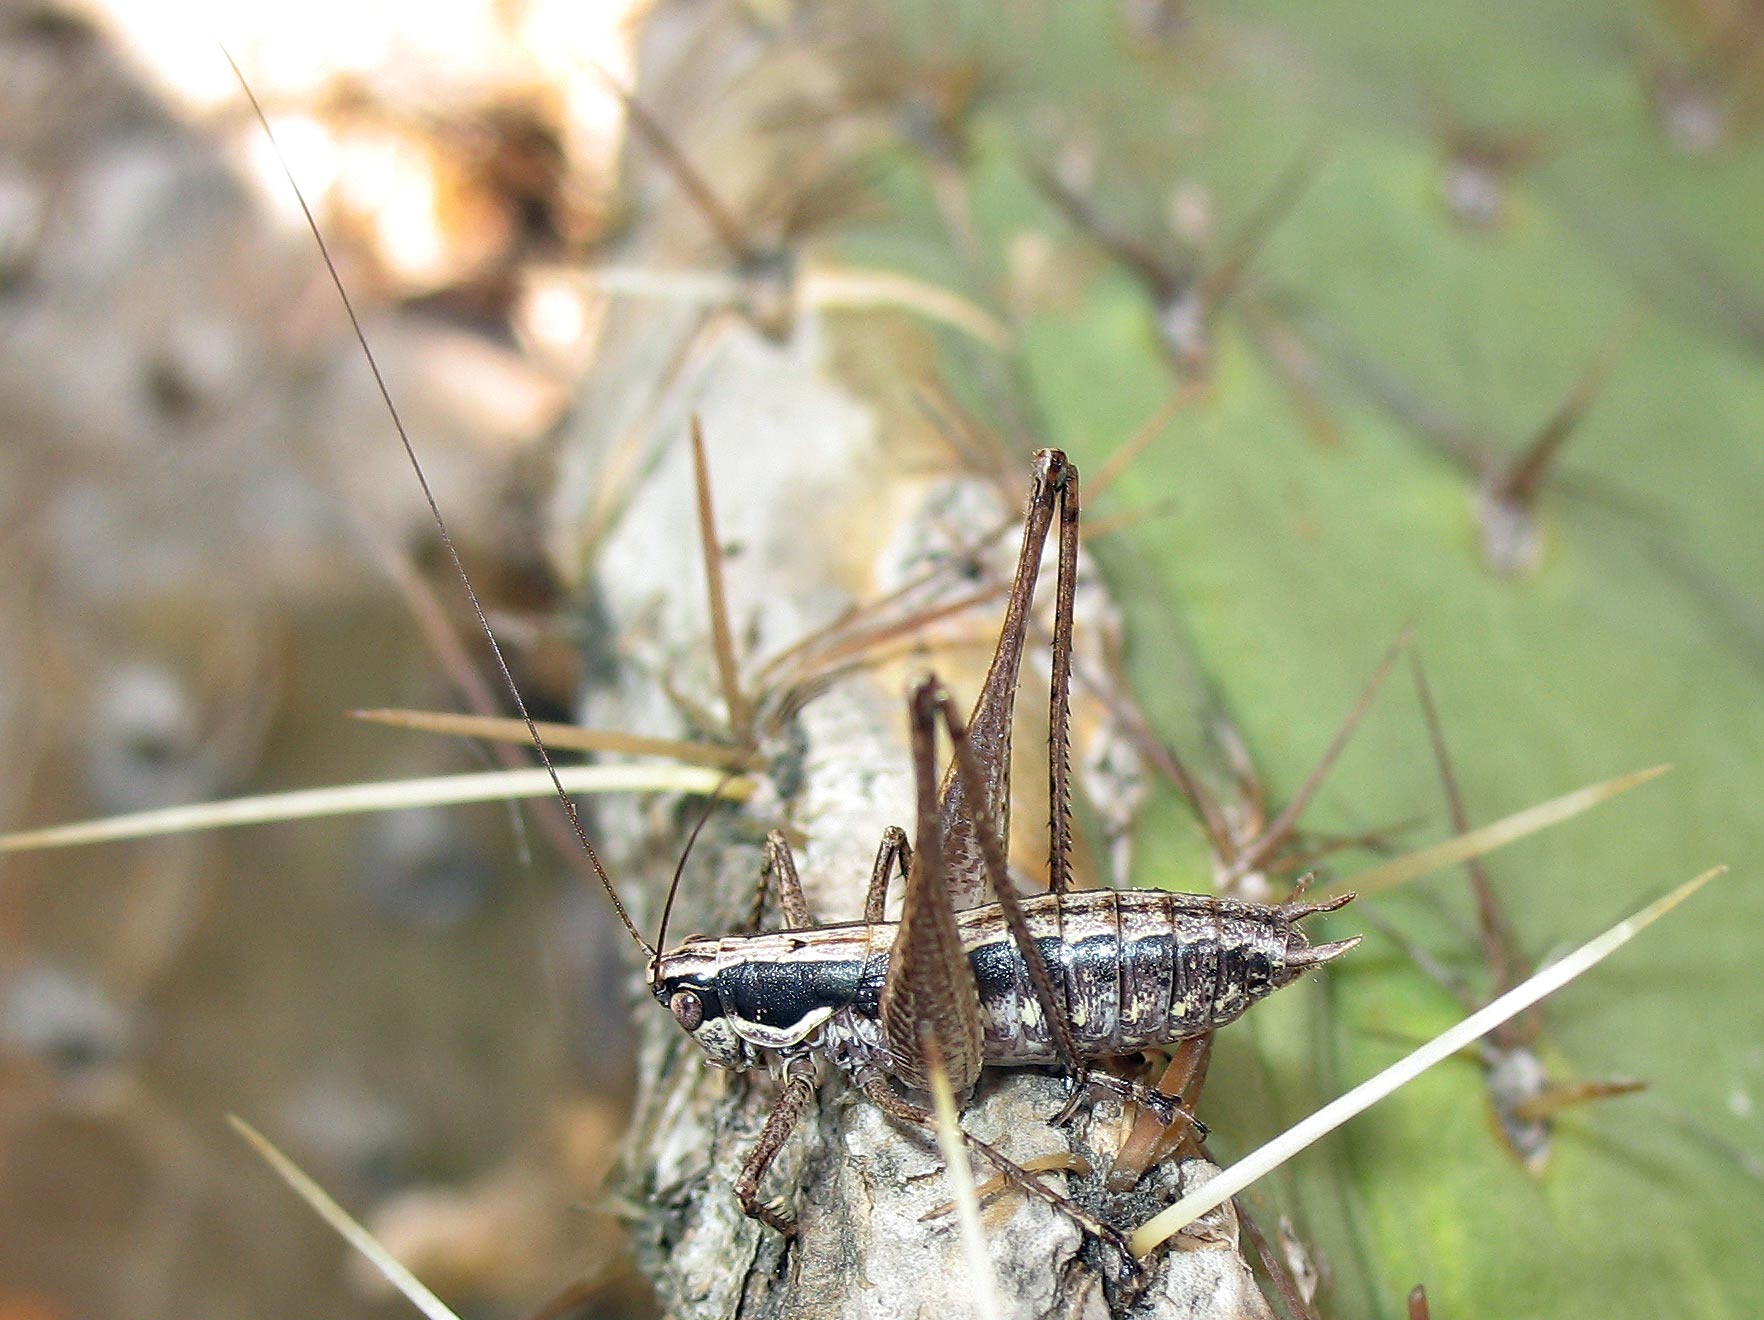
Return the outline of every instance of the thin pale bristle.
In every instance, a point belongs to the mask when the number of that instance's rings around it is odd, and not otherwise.
[[[741,749],[713,743],[665,738],[542,721],[536,725],[549,747],[623,755],[665,757],[686,764],[736,770],[762,769],[764,759]],[[473,715],[453,712],[382,708],[348,712],[351,718],[398,728],[526,745],[531,743],[525,723],[517,718]]]
[[[394,1257],[356,1220],[290,1159],[254,1128],[236,1115],[228,1114],[227,1121],[315,1212],[379,1271],[398,1291],[431,1320],[460,1320],[456,1314]]]
[[[1363,895],[1377,893],[1490,852],[1579,815],[1612,798],[1666,774],[1673,766],[1662,764],[1579,789],[1515,813],[1483,827],[1362,871],[1325,891],[1327,897],[1350,891]]]
[[[960,1127],[956,1102],[942,1055],[931,1043],[928,1071],[933,1108],[933,1128],[946,1165],[970,1277],[973,1309],[978,1320],[999,1320],[1001,1313],[996,1284],[980,1218],[979,1201]]]
[[[1699,875],[1537,973],[1388,1068],[1318,1110],[1142,1225],[1129,1240],[1134,1255],[1144,1257],[1188,1226],[1353,1117],[1584,973],[1728,869],[1721,865]]]
[[[1002,347],[1009,342],[1009,331],[997,317],[963,295],[929,281],[885,269],[839,265],[818,261],[802,269],[797,281],[802,306],[823,309],[893,308],[908,311],[961,332],[992,347]],[[582,273],[582,283],[600,293],[706,306],[719,306],[739,302],[746,287],[740,276],[721,270],[685,270],[611,264]]]
[[[568,791],[587,794],[637,791],[716,795],[742,801],[753,789],[752,781],[709,768],[682,766],[622,765],[560,767],[553,773],[533,768],[328,787],[161,809],[0,835],[0,854],[196,832],[236,826],[321,817],[480,802],[546,798],[555,795],[559,782]]]
[[[814,308],[835,309],[892,308],[908,311],[962,332],[993,347],[1004,348],[1010,341],[1011,332],[998,318],[969,299],[936,283],[900,273],[876,268],[841,266],[819,261],[803,270],[800,283],[803,305]]]

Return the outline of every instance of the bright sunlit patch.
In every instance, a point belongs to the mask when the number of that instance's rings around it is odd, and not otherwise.
[[[514,325],[523,342],[553,367],[568,370],[584,369],[595,345],[608,301],[589,288],[572,271],[536,270],[527,272],[514,313]]]
[[[315,117],[304,114],[287,114],[270,117],[275,142],[253,128],[246,138],[245,160],[256,195],[275,210],[282,223],[304,229],[305,222],[296,196],[287,186],[282,159],[299,180],[310,205],[323,210],[336,186],[342,164],[337,142],[330,130]]]
[[[198,109],[210,109],[227,101],[237,91],[231,72],[215,50],[215,42],[243,35],[228,20],[227,7],[218,0],[187,0],[180,4],[164,0],[152,6],[123,0],[89,0],[85,7],[93,21],[114,34],[128,51],[134,62],[180,103]]]
[[[624,107],[592,71],[596,65],[629,82],[635,73],[630,32],[638,0],[586,5],[577,0],[534,0],[518,22],[520,39],[558,86],[566,109],[566,120],[572,132],[580,135],[577,145],[609,146],[623,137]]]
[[[115,34],[161,91],[186,109],[203,113],[234,102],[238,87],[216,44],[227,47],[261,95],[271,99],[312,94],[339,76],[365,74],[402,56],[460,64],[479,58],[494,36],[495,10],[483,0],[432,0],[418,10],[391,0],[305,0],[299,5],[242,2],[238,0],[157,0],[152,5],[133,0],[87,0],[87,8],[96,23]]]
[[[480,113],[511,105],[534,107],[564,144],[566,205],[591,228],[611,187],[625,119],[619,103],[590,72],[596,63],[630,75],[634,0],[606,0],[585,6],[570,0],[434,0],[416,7],[403,0],[304,0],[299,5],[232,0],[83,0],[84,13],[119,45],[144,82],[175,114],[239,129],[239,150],[263,198],[286,224],[300,219],[257,128],[239,121],[240,91],[229,60],[266,108],[295,176],[322,224],[369,251],[390,285],[408,294],[475,278],[504,249],[508,221],[493,190],[460,165],[458,129]],[[545,310],[547,346],[568,338],[572,352],[546,348],[564,365],[578,365],[593,328],[563,326],[564,310]]]
[[[1659,765],[1579,789],[1504,817],[1490,824],[1374,866],[1318,891],[1318,899],[1329,899],[1350,891],[1364,897],[1387,890],[1409,881],[1486,854],[1542,830],[1571,819],[1612,798],[1651,781],[1672,770],[1671,765]]]
[[[440,187],[433,158],[408,139],[393,132],[365,132],[347,135],[340,143],[341,159],[337,189],[338,205],[369,220],[374,248],[396,277],[413,285],[437,280],[444,269],[449,248],[441,214]]]

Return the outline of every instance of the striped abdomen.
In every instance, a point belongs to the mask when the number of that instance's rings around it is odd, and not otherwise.
[[[1340,904],[1261,906],[1195,895],[1138,890],[1099,890],[1022,900],[1027,922],[1063,1003],[1078,1051],[1089,1058],[1122,1055],[1196,1035],[1233,1020],[1252,1003],[1357,944],[1358,939],[1312,947],[1296,923],[1311,912]],[[650,970],[651,988],[716,1063],[742,1069],[775,1054],[823,1050],[842,1068],[890,1067],[878,1014],[898,924],[887,921],[718,938],[694,937],[656,959]],[[984,1063],[1001,1065],[1055,1063],[1049,1028],[1031,988],[1026,961],[995,903],[957,913],[958,930],[978,989]]]
[[[1024,903],[1029,926],[1063,1000],[1078,1051],[1089,1058],[1119,1055],[1197,1035],[1235,1019],[1254,1002],[1351,947],[1358,940],[1312,947],[1295,922],[1310,910],[1305,905],[1265,906],[1192,895],[1141,890],[1102,890],[1034,898]],[[1049,1029],[1031,989],[1026,962],[995,904],[959,913],[959,927],[979,986],[985,1063],[1006,1065],[1055,1062]]]

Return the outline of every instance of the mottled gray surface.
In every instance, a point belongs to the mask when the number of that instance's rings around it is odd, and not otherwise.
[[[783,349],[732,323],[699,340],[706,349],[660,408],[644,404],[633,384],[667,333],[660,313],[623,340],[636,365],[611,362],[590,386],[566,465],[587,477],[617,448],[623,418],[648,415],[654,439],[643,478],[623,494],[622,514],[599,542],[595,583],[606,639],[624,662],[589,702],[589,723],[661,734],[682,733],[681,704],[719,711],[693,511],[685,418],[698,412],[710,447],[720,540],[733,550],[727,565],[731,610],[748,671],[854,601],[908,577],[949,523],[924,511],[959,509],[979,535],[1001,516],[992,490],[970,480],[892,472],[875,409],[841,382],[828,362],[826,328],[811,319]],[[972,1314],[970,1272],[952,1216],[930,1214],[953,1195],[930,1134],[903,1129],[831,1075],[761,1188],[797,1213],[801,1230],[792,1244],[741,1214],[732,1185],[777,1092],[766,1076],[720,1073],[658,1007],[638,1004],[644,1025],[638,1114],[628,1143],[626,1188],[640,1260],[671,1315],[702,1317],[951,1317]],[[725,930],[752,898],[764,829],[786,825],[807,836],[798,853],[811,904],[825,920],[856,915],[875,847],[885,825],[911,823],[903,705],[896,679],[863,672],[843,676],[760,742],[781,768],[746,809],[716,818],[689,863],[670,941],[692,930]],[[1239,1255],[1230,1212],[1158,1259],[1148,1291],[1130,1313],[1102,1281],[1103,1251],[1062,1214],[1008,1191],[985,1206],[984,1227],[1004,1316],[1264,1316],[1269,1314]],[[1061,1083],[1039,1072],[987,1073],[963,1125],[1019,1162],[1070,1149],[1111,1151],[1119,1144],[1120,1107],[1104,1101],[1076,1135],[1046,1121],[1060,1107]],[[601,819],[628,876],[649,867],[640,904],[652,913],[681,829],[674,813],[608,804]],[[1158,1188],[1120,1212],[1127,1225],[1175,1192],[1176,1169],[1155,1172]],[[593,509],[594,486],[564,483],[560,501]],[[1076,1193],[1095,1206],[1101,1169]],[[990,631],[997,609],[980,609],[973,631]],[[853,552],[870,546],[872,559],[855,567]]]

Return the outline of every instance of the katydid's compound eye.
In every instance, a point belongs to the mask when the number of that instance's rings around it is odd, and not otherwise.
[[[688,1032],[695,1032],[704,1022],[704,1010],[702,1002],[697,995],[689,991],[682,990],[674,993],[669,1000],[669,1007],[681,1027]]]

